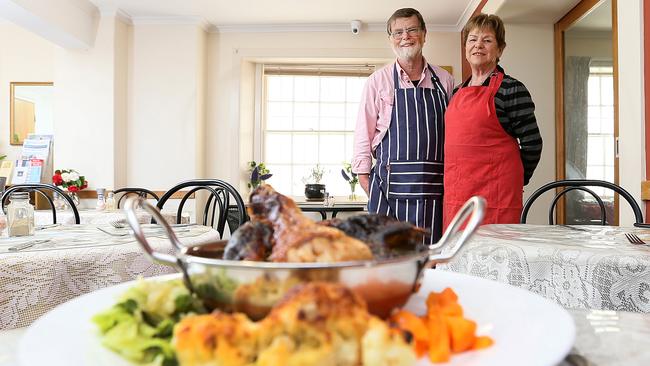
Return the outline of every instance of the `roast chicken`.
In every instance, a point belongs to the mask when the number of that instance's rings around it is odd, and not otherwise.
[[[423,239],[427,231],[387,216],[370,214],[355,216],[345,220],[335,219],[316,222],[305,216],[292,199],[277,192],[269,185],[265,184],[258,187],[251,193],[248,211],[251,220],[240,227],[230,239],[225,249],[224,259],[237,260],[268,260],[278,262],[335,262],[387,257],[395,249],[404,249],[412,251],[422,248]]]

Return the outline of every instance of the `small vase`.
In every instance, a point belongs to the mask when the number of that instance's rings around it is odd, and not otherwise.
[[[79,206],[80,200],[78,195],[77,192],[73,192],[67,191],[67,195],[70,197],[73,202],[75,206]]]
[[[357,199],[357,195],[355,194],[356,184],[357,183],[350,183],[351,194],[348,197],[350,201],[356,201]]]
[[[67,202],[59,193],[55,192],[53,194],[53,201],[54,205],[57,210],[65,210],[67,206],[66,202]]]

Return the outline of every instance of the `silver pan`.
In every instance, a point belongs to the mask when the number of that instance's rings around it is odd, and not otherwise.
[[[225,260],[220,259],[226,240],[193,247],[183,246],[170,226],[155,207],[140,197],[129,197],[124,206],[128,223],[132,229],[135,237],[146,253],[153,261],[175,267],[182,273],[185,285],[202,300],[209,309],[219,308],[223,310],[244,312],[252,319],[262,318],[270,309],[294,285],[308,281],[324,281],[339,282],[354,290],[366,300],[370,312],[383,318],[387,317],[394,308],[404,305],[412,293],[417,291],[424,269],[452,259],[480,226],[485,213],[485,199],[475,196],[466,202],[456,215],[438,243],[429,246],[427,250],[388,259],[324,263],[287,263]],[[147,241],[135,211],[136,207],[142,207],[151,214],[163,227],[174,248],[173,254],[155,251]],[[467,221],[466,228],[458,234],[462,224]]]

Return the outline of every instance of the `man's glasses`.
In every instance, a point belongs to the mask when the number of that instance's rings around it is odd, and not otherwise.
[[[411,27],[413,28],[402,29],[396,30],[390,33],[390,36],[394,39],[400,39],[406,34],[409,36],[415,36],[419,34],[421,30],[419,27]]]

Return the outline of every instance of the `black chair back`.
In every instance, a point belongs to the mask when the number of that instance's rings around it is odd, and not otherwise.
[[[3,211],[6,211],[7,202],[10,196],[14,192],[35,192],[44,197],[48,202],[51,208],[52,212],[53,223],[57,223],[56,214],[56,208],[50,195],[46,194],[48,192],[52,193],[57,193],[64,199],[65,199],[73,212],[76,224],[80,224],[80,218],[78,210],[71,198],[60,188],[51,184],[35,183],[31,183],[27,184],[18,184],[7,188],[0,199]]]
[[[181,223],[181,216],[183,208],[187,200],[198,191],[207,191],[209,195],[203,208],[203,216],[201,224],[213,227],[218,231],[222,238],[227,224],[231,233],[248,220],[244,202],[240,194],[233,186],[226,182],[218,179],[196,179],[182,182],[178,184],[166,192],[159,200],[157,205],[158,209],[162,210],[166,202],[177,192],[186,188],[190,188],[181,198],[177,211],[177,223]],[[197,212],[201,212],[198,206],[196,208]]]
[[[552,189],[559,188],[563,188],[554,198],[548,212],[549,224],[553,226],[554,220],[554,211],[558,201],[565,194],[571,191],[582,191],[592,196],[598,203],[600,210],[600,225],[606,225],[607,217],[604,202],[596,193],[586,187],[602,187],[610,189],[619,194],[629,204],[633,211],[635,218],[635,226],[641,226],[643,222],[643,217],[641,209],[630,193],[621,187],[613,183],[599,180],[561,180],[546,184],[535,191],[528,199],[524,205],[521,216],[521,223],[526,223],[528,213],[534,201],[544,193]]]
[[[135,194],[145,199],[149,196],[154,199],[158,202],[159,198],[157,194],[149,190],[144,188],[130,187],[126,187],[124,188],[120,188],[113,191],[116,197],[117,201],[116,208],[120,208],[120,204],[128,195]],[[117,198],[117,194],[122,194],[118,200]]]

